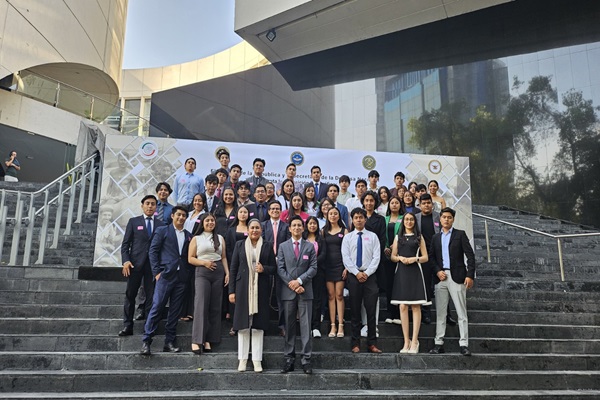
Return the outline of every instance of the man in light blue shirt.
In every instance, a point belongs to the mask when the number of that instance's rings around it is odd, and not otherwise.
[[[193,158],[188,158],[185,162],[185,172],[177,176],[174,186],[175,199],[177,204],[186,205],[186,206],[192,203],[193,197],[198,193],[205,193],[204,180],[199,176],[194,174],[196,167],[196,160]]]

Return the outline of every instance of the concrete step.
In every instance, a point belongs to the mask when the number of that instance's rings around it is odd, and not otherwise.
[[[97,281],[75,280],[53,279],[41,280],[37,278],[33,279],[15,279],[7,278],[0,281],[0,291],[40,292],[70,291],[77,292],[92,292],[115,293],[121,294],[125,293],[126,286],[125,277],[122,282],[107,282]]]
[[[509,372],[505,371],[453,370],[407,370],[400,374],[395,370],[316,370],[314,376],[307,376],[299,370],[282,377],[277,367],[269,366],[267,371],[261,374],[241,374],[235,370],[159,369],[141,371],[135,370],[117,370],[105,371],[85,370],[74,374],[70,371],[0,371],[0,391],[25,392],[39,391],[41,385],[47,392],[92,391],[155,390],[188,390],[192,389],[213,390],[229,390],[233,388],[243,388],[255,390],[297,390],[309,386],[314,390],[345,390],[349,388],[391,390],[401,387],[405,390],[419,390],[426,386],[432,390],[491,390],[495,389],[512,390],[600,390],[600,371],[521,371]]]

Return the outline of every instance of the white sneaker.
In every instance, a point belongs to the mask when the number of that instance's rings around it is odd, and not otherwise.
[[[367,337],[368,335],[368,328],[366,325],[362,327],[361,332],[361,337]]]
[[[399,319],[394,319],[393,318],[392,323],[397,325],[401,325],[401,320]],[[387,323],[387,320],[386,321]]]
[[[314,338],[321,338],[321,334],[319,330],[317,329],[313,329],[312,333]]]
[[[388,319],[385,319],[385,323],[390,324],[394,323],[392,322],[394,321],[390,318],[386,318]]]

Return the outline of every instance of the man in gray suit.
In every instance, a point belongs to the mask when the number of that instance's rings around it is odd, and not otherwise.
[[[286,326],[284,350],[285,361],[281,372],[286,373],[294,370],[296,329],[296,315],[299,317],[302,348],[302,366],[305,374],[312,374],[312,369],[310,361],[312,346],[310,333],[311,329],[313,291],[312,286],[312,278],[317,274],[317,259],[313,244],[301,238],[304,230],[304,224],[300,216],[295,216],[290,221],[289,228],[292,238],[280,244],[277,256],[277,266],[278,274],[283,283],[281,297],[283,305]]]

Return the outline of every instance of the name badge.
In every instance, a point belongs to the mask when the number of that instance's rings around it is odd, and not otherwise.
[[[200,223],[202,221],[200,219],[196,219],[196,223]]]
[[[155,216],[158,215],[158,212],[155,212],[154,214]]]
[[[254,213],[252,212],[248,215],[250,216],[254,216]]]
[[[302,259],[303,257],[303,260],[308,260],[309,258],[309,256],[307,255],[303,255]]]
[[[232,216],[229,217],[229,219],[233,219],[236,217],[232,215]]]
[[[434,224],[437,228],[439,226],[439,222],[434,222]]]
[[[137,230],[142,230],[145,228],[143,226],[139,226],[138,225]]]
[[[339,232],[338,237],[343,238],[343,234],[340,233]]]
[[[369,241],[369,238],[368,237],[364,237],[363,240],[365,241]]]
[[[244,236],[248,236],[248,232],[244,232]]]

